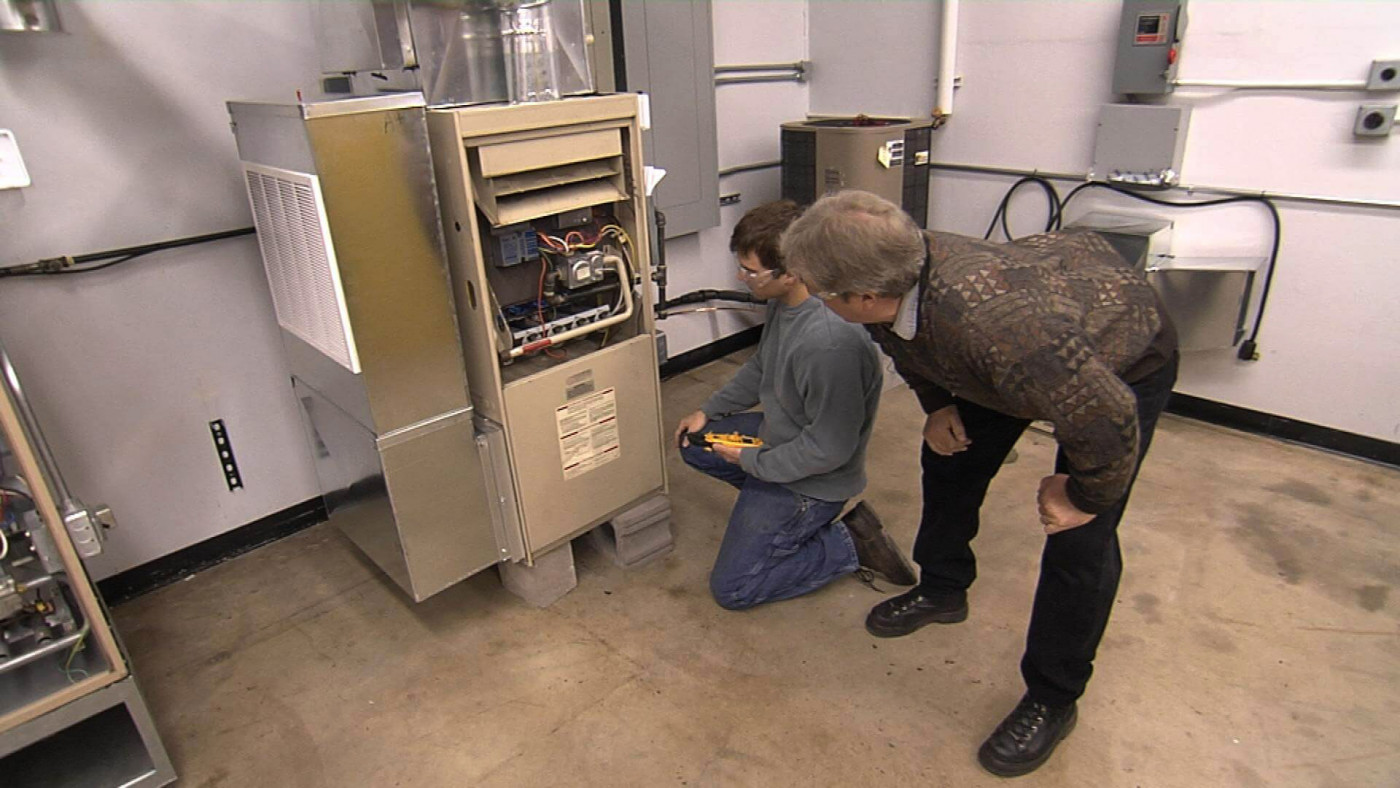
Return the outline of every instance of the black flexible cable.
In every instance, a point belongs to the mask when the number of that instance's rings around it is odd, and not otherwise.
[[[0,278],[8,277],[87,273],[105,269],[156,252],[254,234],[256,228],[246,227],[237,229],[76,256],[71,258],[52,258],[9,268],[0,268]],[[98,265],[85,264],[106,261]]]
[[[101,270],[115,266],[152,252],[143,252],[136,254],[132,254],[117,258],[104,263],[92,266],[68,268],[47,272],[37,272],[29,275],[38,275],[51,274],[56,275],[79,274],[87,273]]]
[[[656,304],[656,316],[658,320],[667,318],[674,314],[684,314],[684,312],[674,313],[670,311],[676,308],[690,304],[705,303],[711,301],[728,301],[749,304],[762,303],[752,293],[733,290],[702,289],[690,292]]]
[[[1104,188],[1135,199],[1153,204],[1177,208],[1190,208],[1211,207],[1229,204],[1253,202],[1263,204],[1269,212],[1273,222],[1273,239],[1258,309],[1249,338],[1240,345],[1237,355],[1240,360],[1258,360],[1257,341],[1270,291],[1275,267],[1281,244],[1281,218],[1274,203],[1266,196],[1242,195],[1192,202],[1181,202],[1152,197],[1118,185],[1099,182],[1088,182],[1075,187],[1060,203],[1060,215],[1056,217],[1054,225],[1057,229],[1061,224],[1064,209],[1075,196],[1089,188]]]
[[[758,299],[749,292],[729,290],[703,289],[694,291],[675,297],[657,305],[660,309],[715,300],[723,300],[744,303],[758,303]]]
[[[1057,189],[1049,180],[1039,176],[1026,176],[1015,182],[1003,197],[984,235],[984,240],[989,240],[999,223],[1007,240],[1014,240],[1009,228],[1008,217],[1009,204],[1016,191],[1024,185],[1033,183],[1040,186],[1045,193],[1049,205],[1045,232],[1052,230],[1060,214],[1061,204]]]

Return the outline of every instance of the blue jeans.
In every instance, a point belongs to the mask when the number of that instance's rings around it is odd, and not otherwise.
[[[738,610],[811,592],[859,567],[854,544],[844,524],[835,520],[846,501],[824,501],[796,493],[784,486],[751,478],[741,467],[694,445],[681,448],[681,457],[690,466],[741,490],[732,512],[710,579],[710,589],[717,603],[727,609]],[[734,415],[709,423],[704,430],[759,435],[763,414],[751,412]]]

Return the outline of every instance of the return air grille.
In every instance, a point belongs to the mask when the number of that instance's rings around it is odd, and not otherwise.
[[[243,166],[258,239],[279,325],[355,374],[361,371],[320,187],[317,176],[244,162]]]

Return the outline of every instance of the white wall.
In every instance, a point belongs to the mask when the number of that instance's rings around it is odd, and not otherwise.
[[[806,117],[808,85],[787,82],[723,85],[716,88],[719,168],[777,160],[780,154],[779,124]],[[802,0],[713,0],[714,60],[716,65],[792,62],[807,59],[807,3]],[[735,174],[721,179],[720,194],[740,193],[741,203],[721,208],[721,226],[668,242],[669,298],[700,288],[744,289],[735,276],[735,263],[727,245],[734,226],[746,210],[780,197],[780,172],[776,169]],[[671,357],[703,346],[761,322],[761,309],[680,315],[661,322]]]
[[[0,338],[12,356],[71,488],[87,501],[111,504],[121,524],[90,569],[100,579],[317,496],[317,489],[290,389],[255,240],[246,237],[156,254],[92,275],[0,280]],[[230,98],[294,98],[295,90],[313,86],[317,72],[307,3],[68,2],[59,5],[64,35],[0,35],[0,127],[14,130],[33,181],[32,187],[0,192],[0,266],[67,254],[74,255],[252,225],[224,102]],[[228,492],[207,426],[215,418],[224,419],[244,477],[244,490]]]
[[[1192,353],[1185,356],[1178,392],[1391,441],[1400,440],[1400,370],[1395,349],[1400,343],[1400,278],[1393,251],[1400,246],[1400,211],[1280,202],[1285,237],[1260,342],[1261,361],[1239,362],[1231,351]],[[934,135],[933,159],[941,162],[1082,173],[1089,169],[1099,106],[1109,101],[1119,2],[1038,3],[979,0],[962,4],[957,71],[964,78],[950,123]],[[1350,133],[1358,104],[1375,99],[1358,93],[1237,93],[1182,89],[1168,102],[1193,108],[1182,180],[1191,184],[1400,201],[1400,134],[1379,142],[1358,142]],[[1400,4],[1355,2],[1307,3],[1192,0],[1180,75],[1181,79],[1363,80],[1371,59],[1400,57]],[[817,2],[811,5],[811,43],[815,64],[811,112],[926,113],[933,99],[932,74],[913,72],[895,80],[904,63],[930,64],[938,33],[938,4]],[[1257,207],[1176,212],[1176,254],[1264,255],[1269,241],[1267,216]],[[931,224],[938,229],[980,236],[1012,178],[935,171],[931,188]],[[1013,230],[1032,233],[1044,219],[1043,198],[1032,188],[1013,205]],[[1145,212],[1137,202],[1110,196],[1075,201],[1070,217],[1093,208]],[[861,19],[891,33],[886,45],[868,49],[877,31],[857,28]]]

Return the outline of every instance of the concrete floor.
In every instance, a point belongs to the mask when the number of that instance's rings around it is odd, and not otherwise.
[[[669,460],[677,541],[674,554],[640,570],[621,571],[579,542],[579,587],[547,610],[531,609],[502,589],[494,572],[484,573],[418,606],[406,600],[334,530],[323,524],[114,610],[167,747],[186,786],[891,785],[976,786],[1002,784],[977,766],[975,748],[1023,692],[1017,669],[1042,540],[1032,496],[1054,453],[1051,439],[1030,433],[991,490],[977,547],[981,566],[969,621],[891,641],[872,638],[861,628],[864,615],[883,597],[848,577],[812,595],[743,613],[724,612],[708,598],[706,579],[734,492]],[[1052,786],[1348,786],[1400,784],[1400,595],[1400,558],[1395,531],[1400,503],[1400,472],[1390,469],[1166,416],[1122,529],[1126,574],[1076,731],[1045,767],[1017,784]],[[912,545],[919,505],[916,452],[921,418],[913,395],[901,387],[887,392],[871,453],[868,496],[902,546]],[[737,367],[734,356],[664,383],[667,425],[694,408]]]

